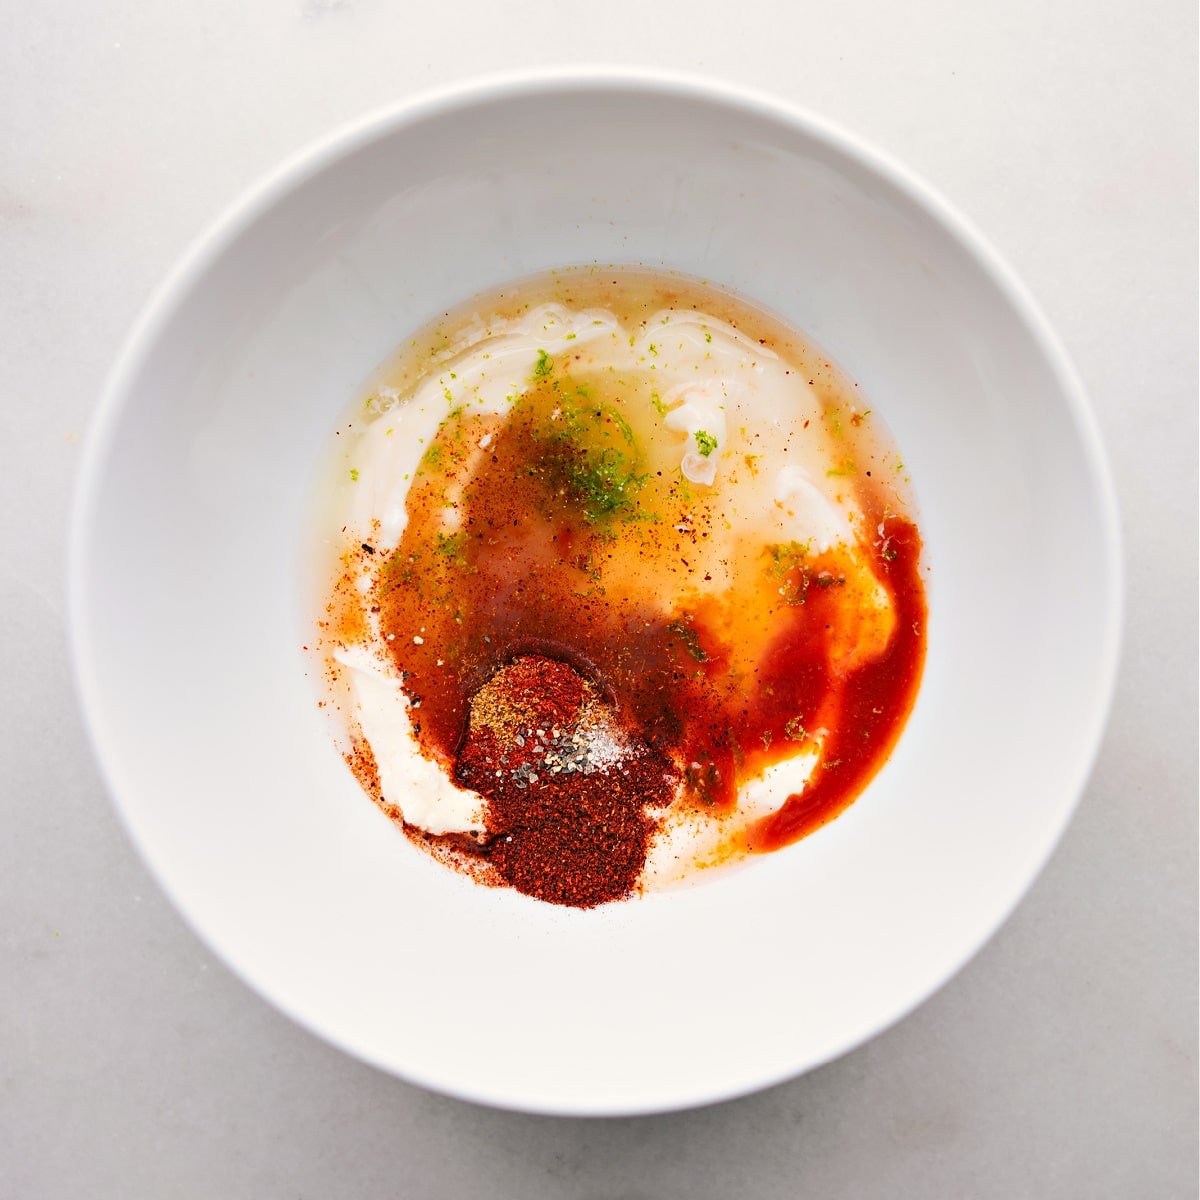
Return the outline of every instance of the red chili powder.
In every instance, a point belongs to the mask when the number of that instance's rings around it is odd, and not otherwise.
[[[489,840],[480,850],[503,879],[518,891],[552,903],[587,908],[626,896],[635,888],[645,864],[653,820],[647,809],[669,804],[676,782],[669,759],[617,725],[615,715],[593,686],[567,663],[539,655],[524,655],[499,668],[474,696],[466,738],[457,758],[456,781],[486,797]]]

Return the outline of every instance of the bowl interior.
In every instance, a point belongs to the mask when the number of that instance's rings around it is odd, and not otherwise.
[[[816,1065],[886,1026],[946,979],[999,924],[1036,873],[1067,820],[1092,760],[1112,687],[1119,603],[1112,503],[1090,421],[1069,372],[1036,315],[967,231],[903,176],[814,122],[699,86],[581,78],[489,88],[382,116],[318,150],[261,189],[200,246],[158,299],[112,378],[81,489],[72,566],[74,631],[81,688],[95,742],[120,810],[155,873],[200,934],[262,994],[323,1036],[407,1078],[490,1103],[555,1112],[645,1112],[734,1095]],[[477,291],[547,268],[591,262],[670,267],[736,289],[799,327],[838,358],[894,432],[914,484],[931,573],[928,663],[916,709],[893,757],[853,808],[816,836],[710,883],[590,912],[556,910],[512,893],[479,888],[426,860],[365,800],[332,745],[299,649],[309,635],[301,546],[315,467],[355,386],[408,332]]]

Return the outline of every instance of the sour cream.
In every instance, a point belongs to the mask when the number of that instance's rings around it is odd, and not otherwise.
[[[447,538],[460,530],[459,500],[520,396],[556,363],[569,363],[573,376],[616,380],[646,399],[636,415],[636,433],[663,461],[658,473],[676,471],[696,490],[720,489],[722,523],[690,548],[701,584],[716,596],[731,585],[741,557],[773,544],[802,545],[811,553],[854,544],[865,520],[836,465],[840,458],[813,387],[786,360],[720,319],[700,312],[665,310],[630,328],[605,309],[543,304],[511,319],[474,320],[407,393],[391,386],[375,389],[367,418],[346,441],[346,535],[351,542],[369,542],[377,554],[365,565],[359,588],[367,594],[386,555],[401,543],[408,521],[406,500],[421,463],[446,419],[463,412],[486,421],[445,491],[442,527]],[[446,766],[424,756],[415,737],[413,707],[375,626],[365,644],[340,644],[332,655],[351,687],[354,721],[376,760],[383,799],[410,824],[434,834],[482,832],[486,827],[483,799],[453,784]],[[764,815],[801,789],[820,757],[816,744],[742,787],[746,816]],[[648,876],[667,880],[689,844],[704,841],[703,818],[669,822],[651,854]],[[868,581],[860,590],[869,603],[886,606],[887,595]],[[669,618],[672,598],[648,596]]]

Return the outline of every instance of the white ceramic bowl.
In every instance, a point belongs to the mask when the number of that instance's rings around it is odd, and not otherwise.
[[[286,165],[217,223],[154,298],[116,365],[90,438],[71,547],[71,622],[81,694],[98,755],[124,822],[163,887],[205,941],[257,991],[305,1026],[365,1060],[438,1090],[502,1106],[555,1113],[637,1113],[686,1106],[755,1090],[837,1056],[895,1021],[944,982],[994,933],[1046,861],[1084,786],[1104,725],[1118,654],[1121,585],[1114,500],[1093,421],[1072,368],[1027,294],[963,219],[904,170],[824,122],[759,97],[699,82],[610,71],[494,81],[430,97],[363,120]],[[928,663],[917,706],[891,761],[849,812],[811,838],[710,883],[588,912],[559,909],[466,881],[420,855],[363,796],[333,747],[303,663],[302,524],[317,461],[353,389],[409,331],[472,293],[545,268],[596,261],[670,267],[722,283],[772,308],[817,340],[847,368],[895,433],[915,485],[931,571]]]

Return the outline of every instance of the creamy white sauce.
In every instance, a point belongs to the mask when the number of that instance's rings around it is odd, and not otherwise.
[[[382,797],[386,803],[399,809],[406,822],[434,834],[484,831],[484,800],[476,793],[454,786],[443,767],[420,754],[410,716],[412,707],[392,667],[362,646],[339,648],[333,656],[348,672],[354,697],[356,721],[376,760]]]
[[[505,415],[529,383],[540,357],[572,356],[575,372],[613,370],[622,375],[653,377],[664,412],[656,418],[678,437],[679,464],[686,478],[700,486],[713,486],[735,453],[756,458],[754,471],[743,470],[727,514],[730,521],[770,540],[811,540],[816,552],[853,537],[852,525],[861,518],[856,507],[826,475],[834,454],[821,428],[820,404],[812,388],[778,356],[718,319],[691,312],[659,313],[632,334],[610,313],[592,308],[576,312],[548,303],[512,320],[476,324],[477,341],[457,345],[411,395],[374,418],[355,443],[351,459],[356,481],[350,500],[351,527],[365,535],[378,522],[375,544],[385,551],[398,545],[406,524],[405,501],[413,475],[443,420],[460,405],[473,415]],[[703,454],[695,434],[706,433],[716,444],[709,454]],[[790,437],[806,420],[811,426],[804,438]],[[445,519],[452,528],[456,518],[450,505]]]
[[[396,389],[377,389],[376,415],[346,446],[350,470],[348,532],[354,540],[369,538],[379,552],[376,564],[401,541],[407,518],[405,502],[414,474],[444,419],[462,405],[467,413],[502,418],[532,381],[540,359],[570,356],[573,373],[612,371],[653,381],[658,404],[648,416],[674,437],[683,476],[698,488],[716,487],[735,469],[738,479],[722,510],[729,546],[744,536],[759,544],[805,542],[817,553],[840,543],[852,544],[863,519],[849,491],[827,469],[837,456],[823,427],[820,403],[812,387],[786,361],[720,320],[695,312],[662,312],[630,330],[607,311],[545,304],[511,320],[475,321],[406,399]],[[350,677],[356,723],[375,756],[384,801],[400,810],[406,822],[436,834],[484,830],[484,802],[479,795],[454,786],[443,766],[422,755],[413,732],[411,706],[375,629],[375,646],[339,646],[334,656]],[[721,832],[706,817],[669,816],[651,849],[645,880],[652,885],[670,882],[684,865],[703,857],[705,842]],[[738,812],[750,818],[769,814],[803,786],[821,756],[819,743],[776,765],[742,787]],[[718,539],[707,545],[714,591],[729,583]],[[458,529],[461,484],[453,483],[441,518],[447,531]],[[466,480],[488,451],[493,434],[484,434],[459,477]],[[359,584],[369,591],[370,573]]]

